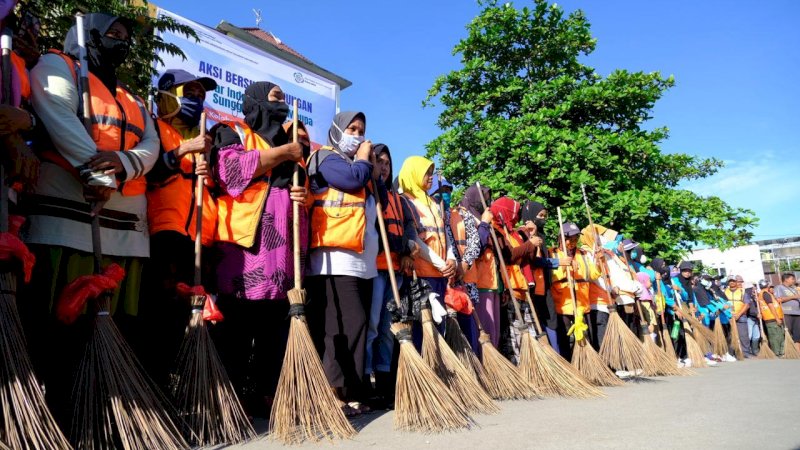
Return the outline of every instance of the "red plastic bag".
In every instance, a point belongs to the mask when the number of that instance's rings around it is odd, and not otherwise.
[[[452,287],[448,286],[445,295],[445,304],[452,309],[460,313],[468,315],[472,314],[473,310],[473,307],[468,295],[464,288],[460,287]]]
[[[62,292],[58,300],[56,310],[56,314],[59,320],[67,324],[71,324],[75,322],[82,312],[87,302],[91,298],[96,298],[105,292],[116,289],[126,274],[123,268],[116,264],[110,264],[100,275],[86,275],[78,277],[66,286]]]
[[[203,320],[217,322],[224,320],[222,313],[218,309],[212,296],[206,293],[202,285],[198,286],[189,286],[184,283],[178,283],[176,288],[178,295],[184,297],[197,296],[201,296],[205,297],[203,313]]]
[[[25,283],[30,282],[32,270],[35,264],[35,257],[26,246],[16,235],[11,232],[0,233],[0,260],[9,260],[13,258],[17,259],[21,262],[24,275],[24,279]]]

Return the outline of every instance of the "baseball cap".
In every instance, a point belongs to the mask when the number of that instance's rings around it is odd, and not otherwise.
[[[629,251],[634,249],[637,245],[640,245],[638,243],[630,239],[624,239],[622,242],[625,251]]]
[[[735,281],[738,282],[743,283],[744,281],[743,277],[739,275],[738,275],[734,277]]]
[[[693,270],[694,268],[693,264],[691,262],[685,261],[680,263],[679,268],[680,271],[687,270]]]
[[[215,90],[217,86],[216,81],[208,77],[197,77],[186,71],[181,69],[170,69],[165,72],[158,81],[158,90],[167,91],[176,86],[182,85],[194,81],[199,82],[207,92]]]
[[[566,237],[570,237],[580,235],[581,231],[579,227],[574,223],[567,222],[562,225],[562,230],[565,236]]]

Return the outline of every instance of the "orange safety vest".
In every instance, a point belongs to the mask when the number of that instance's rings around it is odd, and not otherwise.
[[[136,147],[144,135],[147,113],[143,101],[118,84],[114,95],[95,75],[89,72],[89,85],[91,97],[92,123],[91,138],[95,142],[98,151],[119,151],[128,159],[135,172],[133,179],[119,184],[118,191],[125,196],[143,195],[146,190],[146,181],[144,177],[144,166],[137,156],[124,152]],[[80,178],[76,169],[59,153],[53,149],[47,149],[39,152],[41,158],[59,166]],[[78,75],[79,63],[66,54],[55,50],[49,51],[62,57],[70,69],[78,87],[79,101],[79,113],[84,108]]]
[[[507,264],[506,266],[510,280],[512,291],[517,299],[526,299],[525,293],[528,291],[528,284],[520,266],[518,265]],[[517,234],[509,233],[504,229],[500,229],[497,225],[495,229],[501,232],[505,238],[508,245],[512,248],[516,248],[523,244],[521,239]]]
[[[474,262],[472,266],[464,275],[464,282],[469,283],[475,283],[478,289],[491,290],[497,290],[498,288],[496,264],[491,246],[487,246],[477,259]],[[451,211],[451,219],[450,224],[459,253],[463,256],[467,250],[466,231],[462,214],[467,215],[472,215],[464,207],[459,207]]]
[[[396,246],[398,242],[402,242],[404,231],[403,227],[404,219],[400,195],[392,191],[388,191],[388,203],[383,210],[384,222],[386,227],[387,237],[391,247]],[[376,262],[378,270],[388,270],[386,260],[385,249],[378,254]],[[390,251],[390,255],[392,260],[393,269],[398,272],[400,268],[399,260],[399,256],[395,251]]]
[[[195,184],[197,178],[194,174],[194,155],[186,155],[180,159],[180,172],[173,175],[162,183],[150,183],[148,187],[147,198],[149,230],[151,235],[163,231],[175,231],[194,240],[196,235]],[[202,243],[207,246],[213,243],[217,225],[217,206],[208,189],[204,189],[203,200],[203,208]],[[175,128],[158,118],[155,123],[159,130],[162,149],[165,153],[175,151],[180,147],[183,137]]]
[[[600,285],[597,281],[589,282],[589,296],[591,305],[602,305],[607,306],[611,304],[611,301],[609,297],[608,293],[604,287]]]
[[[767,302],[765,301],[763,296],[764,292],[760,291],[758,294],[758,301],[760,306],[762,318],[765,322],[769,321],[773,321],[777,318],[775,316],[769,308]],[[776,295],[769,293],[773,300],[773,304],[777,302]]]
[[[329,186],[316,193],[311,194],[312,203],[310,209],[310,236],[309,245],[310,249],[321,248],[333,248],[353,251],[360,254],[364,252],[364,238],[366,230],[366,203],[368,192],[367,188],[363,188],[353,194],[340,191],[333,187]],[[308,159],[309,163],[320,151],[328,151],[322,159],[328,157],[344,157],[337,153],[330,147],[323,147],[311,153]]]
[[[430,249],[434,253],[438,255],[442,260],[446,260],[447,255],[446,250],[446,234],[443,217],[438,205],[434,201],[429,205],[425,204],[422,200],[409,197],[406,197],[411,203],[415,211],[415,221],[417,226],[418,236]],[[419,277],[442,277],[441,272],[434,265],[423,258],[415,258],[414,267],[416,272]]]
[[[598,274],[591,259],[587,257],[586,252],[578,247],[574,259],[578,261],[578,270],[576,271],[571,267],[561,267],[554,269],[553,274],[554,278],[550,289],[554,299],[556,313],[566,315],[574,315],[574,311],[571,296],[566,270],[571,270],[574,282],[575,282],[576,300],[577,305],[584,313],[588,313],[590,309],[590,291],[592,279],[596,279]],[[551,255],[556,258],[565,258],[564,252],[557,248],[551,249]]]
[[[31,95],[31,89],[30,80],[25,60],[15,52],[11,52],[11,61],[17,73],[20,85],[20,91],[21,99],[26,102],[30,101]]]
[[[733,304],[733,312],[737,315],[741,313],[745,306],[744,299],[744,289],[740,288],[733,292],[730,288],[726,288],[725,292],[726,296]]]

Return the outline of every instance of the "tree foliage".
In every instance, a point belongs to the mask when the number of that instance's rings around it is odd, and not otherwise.
[[[468,35],[455,46],[453,54],[461,56],[461,68],[436,78],[424,103],[429,106],[438,101],[444,107],[437,121],[443,133],[427,145],[428,155],[437,158],[447,178],[462,187],[478,180],[493,189],[494,194],[507,194],[517,199],[539,198],[554,213],[557,206],[565,210],[565,219],[587,224],[580,186],[585,183],[595,222],[609,226],[637,239],[647,250],[673,259],[698,241],[723,249],[749,240],[756,220],[751,211],[731,207],[717,197],[703,197],[679,187],[680,183],[709,176],[722,167],[722,161],[681,154],[663,154],[658,146],[669,136],[667,127],[645,128],[657,100],[675,83],[674,78],[652,73],[617,70],[604,78],[581,61],[596,48],[588,20],[580,10],[567,14],[559,7],[544,0],[534,0],[532,7],[519,8],[494,1],[479,1],[484,10],[467,25]],[[546,231],[555,236],[554,220]]]
[[[64,39],[70,27],[74,25],[74,14],[79,11],[86,13],[95,12],[109,13],[130,19],[136,24],[133,34],[134,43],[127,63],[122,66],[118,72],[120,80],[141,96],[146,97],[151,90],[152,79],[156,72],[153,62],[162,62],[157,52],[165,52],[174,56],[185,56],[180,48],[172,44],[164,42],[158,34],[165,31],[179,33],[197,39],[197,35],[192,28],[182,25],[167,17],[151,17],[150,7],[146,0],[136,1],[114,0],[22,0],[20,8],[26,8],[41,20],[42,27],[38,42],[41,51],[45,52],[49,49],[62,49]]]

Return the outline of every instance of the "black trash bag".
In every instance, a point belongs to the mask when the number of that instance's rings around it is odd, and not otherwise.
[[[430,285],[427,281],[420,279],[414,280],[406,280],[400,290],[400,307],[393,301],[387,302],[387,310],[392,314],[392,323],[403,322],[409,322],[413,320],[421,321],[421,309],[428,307],[428,299],[432,289]]]

